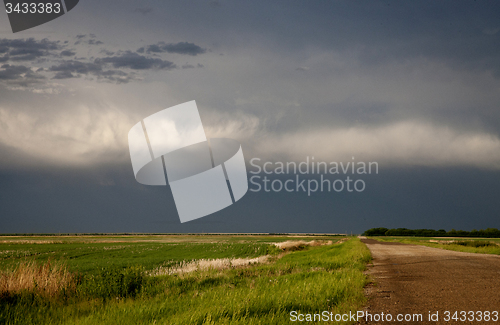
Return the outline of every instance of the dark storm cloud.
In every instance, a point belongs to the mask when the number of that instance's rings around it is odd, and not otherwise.
[[[96,35],[95,34],[91,34],[87,35],[85,34],[81,34],[76,36],[77,41],[73,44],[77,45],[79,44],[98,45],[102,45],[105,44],[101,41],[95,39],[96,37]]]
[[[57,65],[53,65],[49,70],[56,73],[54,79],[60,79],[73,78],[82,75],[91,75],[110,81],[120,83],[128,82],[135,79],[135,75],[118,69],[147,70],[170,70],[176,68],[176,65],[172,62],[154,58],[150,58],[128,51],[115,56],[111,56],[95,59],[94,62],[83,62],[75,60],[70,60],[64,61]],[[113,66],[113,70],[107,69],[108,66]]]
[[[73,56],[77,53],[76,52],[69,50],[65,50],[61,52],[60,55],[63,56]]]
[[[497,100],[488,88],[498,88],[495,84],[500,78],[500,22],[498,18],[500,1],[427,1],[411,2],[389,1],[292,1],[280,1],[270,2],[257,0],[246,4],[234,4],[225,1],[223,10],[208,10],[206,6],[194,6],[189,10],[183,5],[165,8],[158,15],[158,28],[171,31],[181,40],[190,40],[197,44],[209,44],[214,51],[223,52],[235,59],[256,54],[262,57],[261,63],[268,59],[287,64],[291,78],[278,80],[282,66],[269,67],[269,73],[279,81],[269,86],[269,93],[277,94],[291,87],[300,87],[300,78],[311,83],[311,89],[298,96],[300,104],[307,106],[308,112],[300,119],[286,117],[279,130],[289,130],[293,122],[300,128],[327,127],[333,123],[344,125],[361,122],[365,125],[387,124],[396,120],[416,119],[449,126],[461,130],[484,130],[500,136],[500,115]],[[327,88],[320,90],[322,82],[334,82],[339,86],[350,84],[345,77],[350,75],[365,81],[346,88],[351,95],[350,99],[340,103],[333,97],[329,98]],[[265,82],[263,78],[238,79],[238,85],[252,85],[254,93],[265,93],[254,80]],[[242,109],[256,111],[259,116],[268,115],[258,109],[267,105],[259,103],[254,107],[247,103]],[[458,83],[471,85],[470,103],[464,94],[469,93],[456,87]],[[402,83],[391,85],[391,78],[401,78]],[[299,67],[310,67],[309,71],[293,71]],[[280,116],[276,109],[266,117]],[[446,89],[448,94],[438,93],[439,86]],[[471,88],[482,89],[473,96]],[[440,85],[434,88],[427,86],[432,82]],[[181,15],[186,19],[180,21],[175,18]],[[463,100],[452,100],[462,94]],[[252,67],[260,71],[257,62]],[[141,49],[146,54],[147,46]],[[486,80],[490,76],[497,80]],[[362,94],[370,90],[369,95]]]
[[[4,62],[8,60],[13,61],[32,61],[53,55],[52,51],[57,50],[62,48],[57,41],[49,41],[48,39],[36,40],[33,37],[28,39],[0,39],[0,53],[5,53],[3,58]]]
[[[209,4],[211,7],[216,8],[220,7],[223,5],[218,1],[210,1]]]
[[[0,68],[0,81],[4,81],[11,85],[26,87],[35,84],[40,83],[46,77],[36,72],[33,72],[29,67],[22,65],[17,65],[3,64]]]
[[[145,52],[149,54],[154,53],[175,53],[179,54],[195,56],[201,54],[207,53],[207,50],[193,43],[185,42],[174,43],[170,43],[158,42],[160,43],[150,45],[145,47],[142,47],[136,51],[140,53]]]
[[[59,41],[51,41],[47,39],[37,40],[33,38],[28,39],[0,39],[0,48],[23,49],[51,50],[55,50],[60,48]]]
[[[69,71],[61,71],[59,72],[58,72],[54,75],[53,79],[65,79],[74,78],[75,76]]]
[[[95,166],[89,171],[80,169],[70,170],[62,168],[50,170],[40,168],[36,171],[0,171],[0,203],[3,215],[10,217],[3,219],[2,229],[3,233],[28,232],[36,233],[79,232],[269,232],[283,233],[288,232],[317,232],[321,233],[348,232],[360,233],[371,227],[443,228],[448,230],[452,228],[466,230],[494,227],[499,228],[498,215],[500,204],[496,194],[500,177],[500,172],[479,171],[472,169],[450,169],[387,170],[381,175],[366,178],[367,189],[358,195],[347,193],[317,192],[311,197],[299,192],[248,192],[238,203],[211,215],[188,223],[181,224],[169,189],[164,186],[146,186],[136,183],[129,164],[109,166]],[[8,159],[14,154],[11,148],[2,148],[0,143],[0,149],[9,154],[0,156],[0,161]],[[103,186],[101,179],[110,179],[118,186]]]
[[[420,1],[416,2],[386,1],[263,1],[257,0],[245,4],[224,2],[224,10],[208,10],[206,5],[190,6],[189,11],[183,3],[154,7],[158,12],[158,27],[179,33],[184,37],[210,40],[223,46],[246,47],[248,40],[254,40],[253,44],[280,55],[292,56],[304,54],[303,50],[312,49],[335,52],[356,58],[363,67],[370,67],[385,63],[400,62],[413,58],[428,58],[442,60],[457,67],[485,70],[499,71],[500,35],[498,13],[500,9],[500,1]],[[184,20],[178,19],[181,14]]]
[[[79,77],[82,75],[92,75],[96,77],[107,81],[119,83],[126,83],[134,79],[134,75],[118,70],[104,70],[104,66],[101,62],[97,63],[87,62],[82,62],[74,60],[68,60],[70,61],[65,61],[57,65],[52,66],[49,70],[56,73],[53,79],[66,79]]]
[[[405,61],[409,59],[422,58],[442,60],[455,68],[493,71],[500,78],[500,60],[498,54],[500,50],[499,33],[495,32],[500,25],[498,21],[498,13],[500,9],[500,3],[495,1],[474,2],[470,1],[439,2],[433,1],[408,2],[390,1],[364,1],[354,3],[337,3],[333,6],[330,2],[294,3],[287,7],[290,12],[302,12],[299,16],[284,15],[274,20],[267,21],[268,15],[276,14],[277,6],[270,9],[262,18],[263,26],[255,26],[257,33],[260,28],[266,28],[270,38],[278,43],[282,49],[296,47],[306,48],[310,46],[316,46],[323,49],[351,53],[364,66],[368,67]],[[270,28],[270,22],[276,24],[277,28]]]
[[[15,40],[3,39],[0,40],[0,47],[5,54],[3,57],[0,57],[0,62],[19,62],[23,61],[38,62],[47,61],[54,57],[67,56],[71,56],[77,54],[73,51],[64,49],[65,45],[60,45],[60,42],[49,41],[48,39],[38,40],[32,38],[27,39],[13,39]],[[59,79],[76,77],[70,72],[76,72],[83,71],[90,68],[87,64],[77,61],[64,61],[64,62],[47,70],[43,68],[38,68],[34,74],[27,65],[11,65],[7,64],[3,65],[1,71],[2,77],[0,80],[9,80],[8,84],[13,85],[30,86],[36,83],[40,83],[42,79],[48,78],[41,73],[48,71],[57,72],[54,78]],[[59,54],[55,51],[63,50]]]
[[[39,83],[44,77],[43,73],[55,73],[48,78],[59,79],[79,78],[83,76],[95,76],[99,80],[120,83],[124,83],[138,79],[136,74],[125,70],[150,70],[155,71],[176,69],[177,65],[173,62],[128,51],[120,51],[116,52],[101,48],[100,54],[105,56],[89,61],[82,58],[75,58],[71,60],[65,60],[53,61],[59,58],[71,57],[76,55],[76,51],[68,48],[68,42],[52,41],[47,39],[37,40],[33,38],[26,39],[0,39],[0,63],[32,62],[53,64],[48,69],[36,70],[40,73],[33,74],[29,71],[22,72],[26,65],[5,65],[2,69],[2,81],[8,80],[18,85],[29,85],[33,83]],[[193,55],[205,53],[206,50],[192,43],[184,42],[168,44],[162,42],[148,47],[147,54],[160,53],[166,52]],[[105,44],[97,39],[95,34],[77,34],[75,44],[94,46]],[[187,63],[183,69],[195,67]]]
[[[103,48],[100,52],[100,53],[105,55],[107,56],[111,56],[115,54],[115,52],[104,49]]]
[[[204,68],[204,65],[200,64],[199,63],[195,66],[191,64],[188,63],[181,66],[183,67],[180,68],[185,69],[201,68]]]
[[[59,65],[55,65],[50,68],[50,71],[59,72],[70,72],[82,74],[97,73],[102,71],[102,66],[98,64],[92,63],[86,63],[78,61],[72,60],[68,60],[70,61],[65,61]]]
[[[134,12],[139,13],[144,15],[152,12],[154,10],[151,8],[136,8],[135,7]]]
[[[128,82],[136,79],[135,74],[131,73],[127,73],[119,70],[106,70],[98,74],[98,77],[103,78],[109,81],[114,82],[118,84],[123,83],[128,83]]]
[[[96,40],[92,39],[89,39],[91,40],[88,40],[87,44],[92,45],[100,45],[105,44],[101,41]]]
[[[483,122],[494,124],[492,129],[499,130],[498,85],[494,79],[490,87],[478,77],[499,70],[500,37],[499,2],[447,1],[396,2],[392,1],[278,1],[226,2],[218,9],[219,2],[151,2],[155,14],[132,14],[137,5],[119,1],[102,3],[112,15],[94,15],[97,9],[87,5],[81,8],[94,18],[86,29],[70,21],[61,35],[83,33],[70,42],[81,41],[76,50],[94,50],[92,58],[70,60],[60,54],[70,46],[53,50],[37,48],[54,54],[39,72],[51,78],[85,78],[120,83],[135,77],[134,73],[168,70],[174,63],[161,68],[164,57],[156,56],[174,54],[199,55],[206,50],[195,44],[206,44],[225,57],[215,56],[217,69],[206,69],[206,78],[200,81],[190,77],[190,70],[184,71],[187,79],[158,81],[172,90],[171,102],[196,95],[199,101],[230,119],[232,111],[241,111],[258,120],[255,133],[241,135],[247,142],[244,151],[273,140],[274,135],[285,134],[284,141],[313,156],[317,151],[313,141],[294,142],[287,139],[296,132],[339,127],[363,131],[401,119],[450,127],[452,138],[468,137],[462,124],[481,131]],[[170,191],[165,187],[146,187],[135,182],[130,164],[117,163],[101,173],[118,185],[102,187],[95,164],[66,172],[56,167],[45,173],[37,166],[28,172],[11,172],[0,169],[0,214],[4,216],[3,232],[58,232],[143,231],[194,232],[199,231],[262,232],[361,232],[371,227],[460,228],[464,229],[498,227],[500,173],[470,167],[459,170],[447,168],[417,168],[405,163],[400,171],[381,165],[383,172],[367,179],[367,190],[359,195],[326,192],[310,197],[297,193],[256,193],[249,191],[241,201],[215,214],[188,224],[180,224]],[[392,147],[390,142],[375,147],[374,151],[387,147],[388,155],[404,155],[415,146],[439,145],[441,132],[429,132],[430,137],[413,136],[415,128],[409,130],[410,138],[394,136],[401,145]],[[96,92],[96,101],[111,102],[122,110],[139,115],[153,102],[164,104],[165,97],[150,98],[150,85],[143,86],[149,89],[126,95],[146,104],[130,108],[116,102],[118,93]],[[0,81],[15,86],[27,76],[36,81],[27,63],[21,66],[0,64]],[[43,158],[27,156],[14,159],[9,146],[0,147],[0,161],[12,159],[11,165]],[[117,46],[107,50],[88,30],[100,30]],[[37,127],[29,127],[28,132],[13,134],[12,143],[22,134],[32,137],[22,141],[36,145]],[[49,110],[71,111],[67,105],[57,104],[55,97],[64,99],[64,95],[52,97]],[[40,95],[19,94],[19,103],[33,95],[32,112],[42,111],[36,103]],[[68,119],[41,129],[52,130],[73,120],[80,122],[79,115],[68,115]],[[0,44],[0,60],[8,61],[12,47]],[[167,33],[174,40],[188,40],[195,43],[156,43]],[[126,35],[148,35],[145,43],[130,43]],[[476,151],[457,145],[459,153],[473,157]],[[386,140],[383,127],[381,133],[373,133],[372,139]],[[335,148],[325,132],[323,146]],[[196,64],[178,60],[182,68],[190,68]],[[482,144],[472,135],[470,149]],[[135,49],[145,44],[134,56],[122,50]],[[493,145],[484,151],[493,155],[498,147]],[[232,103],[241,96],[241,105],[236,109]],[[115,132],[121,139],[129,129]],[[452,147],[442,146],[445,157]],[[274,146],[269,157],[273,158],[278,147]],[[121,156],[129,155],[125,144]],[[13,120],[19,107],[13,105]],[[87,102],[72,99],[78,106]],[[336,150],[332,150],[331,159],[336,160]],[[189,49],[178,44],[196,45]],[[89,152],[95,152],[91,141]],[[105,139],[96,135],[96,142]],[[61,139],[65,133],[55,133]],[[126,13],[120,16],[115,9]],[[438,68],[447,66],[444,73]]]
[[[173,69],[177,67],[173,62],[160,59],[156,58],[149,58],[145,56],[134,53],[130,51],[126,51],[116,56],[101,58],[94,60],[98,64],[111,64],[115,68],[129,68],[135,70],[169,70]]]
[[[5,64],[0,67],[0,80],[11,80],[20,78],[22,75],[31,71],[28,67],[21,65],[14,66],[14,65]]]
[[[0,63],[29,62],[35,63],[52,64],[48,69],[38,68],[36,75],[26,70],[29,66],[19,65],[4,65],[1,71],[3,81],[7,80],[18,85],[29,85],[35,82],[39,83],[42,78],[64,79],[77,78],[84,76],[94,76],[99,80],[120,83],[126,83],[130,81],[140,79],[136,73],[130,72],[130,70],[145,70],[156,71],[177,69],[177,65],[173,62],[129,51],[110,51],[105,48],[101,49],[97,58],[85,59],[76,57],[71,60],[63,60],[67,57],[74,57],[77,53],[75,49],[68,49],[68,42],[52,41],[47,39],[37,40],[33,38],[27,39],[0,39]],[[159,52],[173,52],[193,55],[204,53],[204,49],[192,43],[182,42],[184,43],[170,44],[160,43]],[[91,34],[78,34],[76,44],[85,45],[100,45],[104,43],[95,39],[97,35]],[[186,63],[183,69],[196,67]],[[43,74],[52,73],[44,78]],[[199,63],[197,67],[203,67]]]
[[[13,50],[9,52],[11,62],[12,61],[33,61],[42,57],[49,55],[46,51],[42,51],[37,49],[16,49],[18,50]]]

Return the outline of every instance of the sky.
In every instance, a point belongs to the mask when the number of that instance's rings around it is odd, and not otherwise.
[[[349,232],[360,233],[370,227],[456,229],[500,228],[500,38],[499,3],[495,1],[245,1],[104,1],[84,0],[70,12],[41,26],[13,34],[5,12],[0,12],[0,233],[176,232]],[[135,123],[157,111],[195,99],[208,138],[226,137],[240,141],[250,178],[257,169],[250,162],[302,162],[308,160],[331,162],[377,162],[378,173],[348,176],[365,181],[364,191],[301,192],[249,191],[240,201],[221,211],[195,221],[180,223],[169,187],[144,186],[134,180],[126,134]],[[268,178],[284,182],[298,175],[271,174]],[[319,179],[320,175],[299,175],[307,180]],[[325,175],[333,180],[347,175]]]

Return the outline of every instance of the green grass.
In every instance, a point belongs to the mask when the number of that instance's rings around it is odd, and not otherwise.
[[[71,272],[98,273],[104,268],[110,268],[117,267],[124,268],[135,265],[140,265],[149,271],[161,264],[174,264],[184,261],[194,260],[203,258],[208,259],[244,257],[253,257],[270,254],[275,254],[279,251],[265,242],[255,242],[250,245],[245,242],[249,238],[241,238],[237,241],[223,238],[215,243],[216,238],[195,238],[190,242],[186,242],[184,236],[179,236],[179,242],[164,242],[160,239],[135,237],[129,238],[106,237],[102,238],[26,238],[13,240],[4,236],[0,242],[0,268],[4,269],[16,265],[21,261],[27,259],[33,259],[41,263],[49,259],[56,260],[64,260]],[[278,237],[276,241],[282,241],[286,239]]]
[[[34,244],[26,243],[27,247],[9,247],[10,251],[26,249],[40,253],[31,256],[41,261],[48,256],[62,256],[69,266],[80,273],[75,291],[56,298],[44,298],[28,293],[0,300],[0,323],[11,324],[282,324],[291,322],[289,313],[294,310],[304,313],[320,312],[326,310],[338,313],[359,310],[365,302],[363,288],[367,280],[362,272],[370,258],[369,250],[355,237],[342,244],[312,247],[278,256],[275,248],[268,243],[291,239],[287,237],[262,237],[256,238],[220,238],[219,242],[194,241],[138,243],[114,243],[119,248],[104,250],[110,243],[92,243]],[[180,275],[146,276],[145,271],[169,261],[189,260],[203,258],[252,257],[270,253],[274,257],[272,263],[220,270],[197,271]],[[100,257],[94,264],[97,269],[88,266],[92,258]],[[4,267],[9,267],[13,261],[0,260]],[[319,238],[297,238],[297,240],[310,240]],[[23,259],[13,255],[7,259]],[[60,251],[53,245],[62,245]]]
[[[455,251],[474,253],[489,254],[500,255],[500,245],[500,239],[496,238],[492,239],[482,238],[477,238],[473,239],[467,238],[445,238],[423,237],[396,237],[369,237],[380,241],[393,242],[398,242],[410,244],[416,244],[431,247]]]

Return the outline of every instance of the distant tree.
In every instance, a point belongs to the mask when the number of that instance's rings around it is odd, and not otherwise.
[[[367,230],[362,234],[365,236],[385,236],[385,233],[389,230],[386,228],[372,228]]]

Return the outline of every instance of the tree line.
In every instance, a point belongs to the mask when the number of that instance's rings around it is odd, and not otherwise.
[[[496,238],[500,238],[500,230],[494,228],[490,228],[478,230],[472,229],[474,230],[468,231],[451,229],[449,232],[443,229],[436,230],[430,229],[418,229],[396,228],[391,229],[385,228],[372,228],[367,230],[362,234],[365,236],[405,236],[428,237],[475,237]]]

